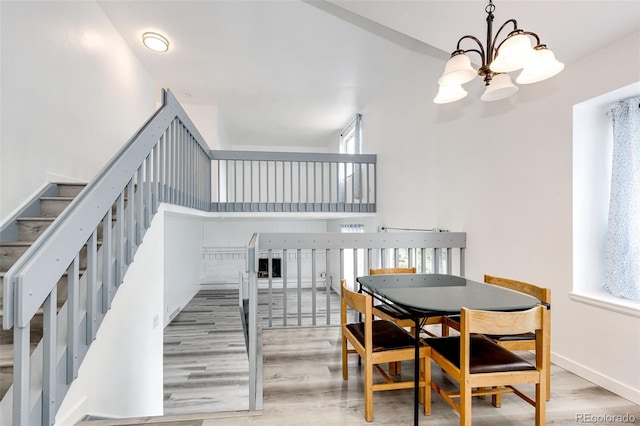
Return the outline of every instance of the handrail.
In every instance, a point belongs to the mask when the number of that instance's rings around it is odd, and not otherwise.
[[[210,151],[204,140],[178,102],[173,94],[166,89],[163,93],[163,105],[134,135],[101,170],[97,175],[45,231],[42,235],[6,273],[4,281],[4,310],[3,327],[8,330],[16,323],[20,327],[24,327],[27,321],[35,314],[57,282],[46,277],[59,276],[63,273],[103,218],[107,209],[111,207],[131,178],[132,170],[136,170],[141,159],[145,158],[176,116],[186,126],[207,155]],[[14,303],[6,303],[13,300],[15,286],[19,289],[15,296],[17,300],[14,312]],[[43,279],[50,282],[46,287],[42,285]]]
[[[5,274],[3,307],[4,311],[3,328],[14,329],[13,424],[18,426],[36,423],[51,424],[60,405],[96,332],[133,257],[161,202],[209,211],[211,203],[211,162],[210,151],[200,134],[171,92],[163,90],[163,104],[152,116],[99,172],[95,177]],[[44,331],[41,356],[42,366],[30,371],[30,322],[41,307],[44,313]],[[58,314],[56,307],[57,282],[68,271],[68,301]],[[66,327],[60,330],[65,336],[65,347],[59,348],[57,339],[58,318],[66,319]],[[79,278],[80,253],[86,250],[86,272]],[[98,230],[103,232],[103,244],[99,249]]]

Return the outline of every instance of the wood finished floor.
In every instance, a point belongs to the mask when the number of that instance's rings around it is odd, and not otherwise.
[[[166,415],[243,410],[249,409],[248,392],[248,362],[240,314],[237,289],[221,289],[217,290],[201,290],[164,330],[164,409]],[[287,293],[287,324],[313,325],[314,321],[311,289],[301,289],[301,312],[298,316],[298,294],[296,289],[290,289]],[[332,292],[328,320],[326,313],[326,294],[324,287],[316,290],[316,306],[315,323],[340,325],[339,296]],[[282,289],[273,289],[272,294],[271,325],[276,327],[284,325],[284,300]],[[268,289],[259,291],[259,319],[261,327],[269,327]]]
[[[78,424],[95,426],[140,424],[172,426],[251,425],[306,425],[366,425],[363,416],[362,372],[354,356],[349,361],[349,381],[341,379],[340,330],[335,326],[264,329],[262,333],[264,374],[264,403],[262,412],[248,413],[248,367],[238,308],[237,291],[206,291],[200,292],[165,331],[165,416],[133,419],[86,421]],[[552,369],[552,397],[547,406],[547,424],[575,425],[579,414],[604,415],[634,415],[636,424],[640,424],[640,407],[554,365]],[[534,409],[514,395],[505,395],[501,409],[494,408],[485,400],[473,400],[473,424],[483,426],[534,424]],[[377,392],[374,397],[374,424],[393,425],[412,425],[412,390]],[[420,416],[420,425],[458,425],[458,415],[434,393],[431,416]],[[434,380],[445,381],[438,369],[434,368]],[[412,372],[412,362],[403,363],[403,372]],[[337,321],[340,317],[331,313]]]

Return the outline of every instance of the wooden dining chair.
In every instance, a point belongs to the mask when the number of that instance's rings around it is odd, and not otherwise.
[[[547,379],[549,334],[545,306],[540,305],[525,311],[508,312],[473,310],[465,308],[461,309],[460,335],[426,339],[426,343],[431,347],[430,357],[437,364],[458,384],[458,391],[446,391],[432,381],[431,386],[440,396],[460,414],[460,426],[472,426],[472,397],[501,394],[508,392],[514,393],[535,407],[535,426],[544,426],[546,413],[546,383]],[[535,333],[536,350],[535,365],[491,340],[485,335],[506,335],[527,333],[532,331]],[[535,384],[535,396],[534,398],[514,386],[522,384]]]
[[[416,267],[391,267],[389,268],[374,268],[370,269],[369,273],[370,275],[389,274],[416,273]]]
[[[363,361],[364,367],[364,395],[365,404],[364,417],[367,422],[373,421],[373,392],[378,391],[414,388],[414,379],[402,381],[395,381],[381,368],[380,364],[415,359],[415,339],[408,332],[393,322],[386,320],[375,320],[373,314],[373,298],[369,295],[355,292],[346,287],[346,280],[341,280],[342,371],[344,380],[348,380],[348,354],[358,354]],[[429,349],[426,345],[422,345],[419,351],[420,375],[420,401],[423,405],[423,411],[425,415],[431,413],[431,391],[426,391],[431,377],[430,363],[426,362]],[[362,314],[363,322],[347,323],[347,311],[348,307]],[[374,383],[374,369],[382,377],[383,382],[378,381]]]
[[[489,275],[485,275],[484,278],[485,283],[499,286],[523,293],[527,294],[540,300],[547,308],[545,315],[545,319],[550,336],[551,300],[551,290],[548,288],[541,287],[528,283]],[[531,332],[512,335],[488,335],[493,341],[502,346],[513,351],[528,350],[535,350],[535,335]],[[547,373],[547,388],[546,397],[548,401],[551,395],[550,344],[546,346],[547,353],[545,358],[547,363],[546,369]],[[446,326],[460,331],[460,326],[459,322],[460,316],[452,316],[447,318]],[[493,399],[493,404],[497,407],[501,406],[500,395],[496,395]]]

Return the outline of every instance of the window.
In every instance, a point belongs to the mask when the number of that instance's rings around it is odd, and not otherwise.
[[[362,152],[361,147],[361,114],[356,114],[356,115],[343,131],[340,133],[340,148],[339,146],[340,153],[353,154],[359,154]]]
[[[610,112],[613,131],[613,139],[609,212],[605,245],[604,288],[610,293],[615,296],[640,302],[640,97],[633,97],[615,103]]]
[[[361,114],[357,114],[353,119],[340,134],[339,152],[343,154],[360,154],[362,150]],[[339,173],[341,182],[339,196],[340,202],[344,202],[346,198],[346,190],[353,190],[353,199],[361,199],[361,176],[360,165],[348,162],[341,166]]]
[[[609,206],[611,175],[611,163],[613,155],[613,134],[611,117],[607,114],[613,104],[620,100],[640,95],[640,81],[630,85],[575,105],[573,109],[573,290],[571,296],[573,300],[634,316],[640,316],[640,302],[616,297],[604,290],[603,286],[605,279],[605,245],[609,212]]]

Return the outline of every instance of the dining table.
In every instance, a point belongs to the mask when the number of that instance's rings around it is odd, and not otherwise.
[[[501,287],[479,282],[460,276],[445,274],[385,274],[361,276],[356,278],[361,290],[368,293],[405,318],[412,318],[415,323],[414,425],[418,426],[419,398],[419,366],[420,330],[429,317],[437,316],[458,315],[462,307],[479,310],[502,311],[511,311],[526,310],[541,304],[539,300],[526,294]]]

